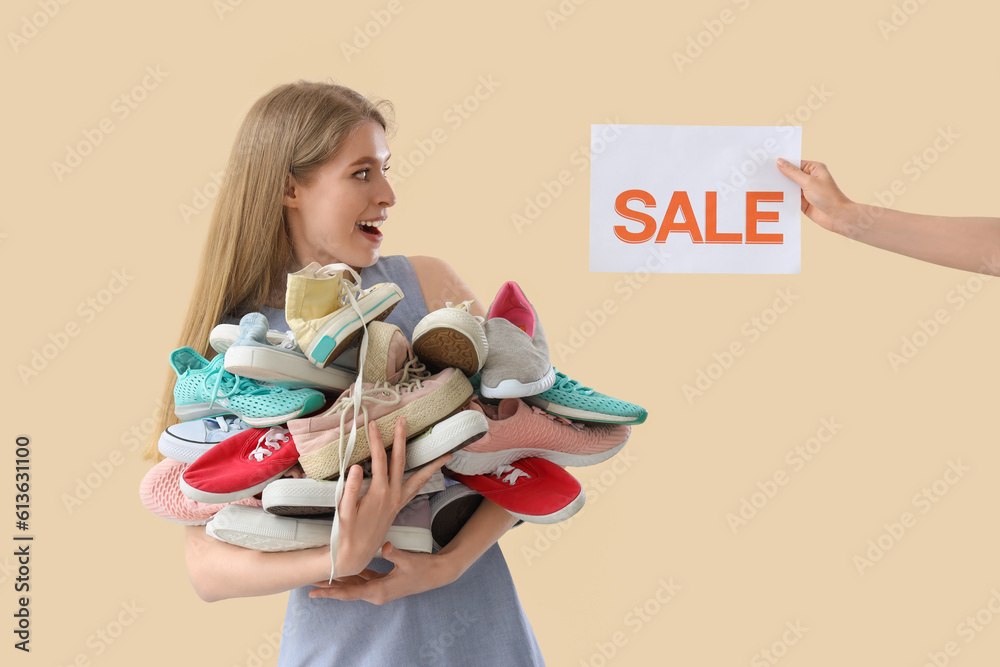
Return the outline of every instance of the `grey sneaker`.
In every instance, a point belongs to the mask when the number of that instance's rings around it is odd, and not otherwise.
[[[386,536],[386,541],[390,542],[394,548],[418,552],[431,553],[433,541],[430,529],[431,521],[428,496],[424,495],[418,495],[398,513]],[[375,557],[382,557],[382,551],[380,547]]]
[[[535,310],[518,285],[511,280],[503,284],[490,307],[484,328],[488,342],[489,352],[481,372],[480,392],[482,396],[494,399],[515,398],[539,394],[552,387],[556,378],[551,362],[544,332]]]

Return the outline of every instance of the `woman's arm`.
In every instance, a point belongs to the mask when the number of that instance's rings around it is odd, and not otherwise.
[[[1000,218],[976,217],[948,217],[913,214],[853,202],[839,189],[825,164],[803,160],[801,169],[779,158],[778,169],[802,188],[802,212],[823,228],[876,247],[947,267],[1000,276]]]
[[[185,528],[185,548],[188,573],[194,590],[203,601],[212,602],[229,598],[268,595],[283,592],[312,583],[328,574],[330,569],[330,554],[329,547],[274,553],[260,552],[228,544],[208,536],[203,526]]]
[[[368,424],[372,455],[372,481],[365,495],[358,500],[363,479],[360,466],[352,466],[345,484],[344,493],[338,508],[341,523],[336,568],[338,576],[350,576],[361,572],[385,540],[388,529],[397,514],[419,491],[451,456],[441,457],[417,471],[407,481],[402,481],[405,464],[406,434],[405,417],[396,422],[390,466],[378,430],[372,421]],[[331,567],[329,547],[274,553],[259,552],[225,543],[208,536],[203,527],[189,527],[186,531],[186,560],[190,579],[197,594],[205,601],[279,593],[329,578]]]

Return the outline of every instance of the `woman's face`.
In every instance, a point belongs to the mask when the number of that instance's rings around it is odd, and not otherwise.
[[[358,128],[345,142],[336,156],[322,165],[305,184],[290,175],[284,201],[294,254],[302,266],[314,261],[324,265],[341,262],[357,268],[369,266],[377,261],[383,234],[379,228],[387,217],[387,209],[395,204],[395,196],[385,176],[390,153],[383,128],[377,122],[370,122]]]

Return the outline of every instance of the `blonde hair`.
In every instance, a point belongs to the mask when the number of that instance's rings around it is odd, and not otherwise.
[[[282,201],[289,173],[306,184],[320,166],[333,157],[356,128],[373,121],[388,129],[387,117],[392,113],[388,101],[374,102],[348,88],[333,84],[302,81],[277,87],[258,100],[248,112],[237,135],[216,202],[192,300],[181,331],[179,346],[190,346],[207,357],[210,330],[226,316],[235,316],[237,309],[250,312],[267,303],[283,298],[286,273],[293,268],[294,257]],[[173,413],[173,387],[176,377],[171,373],[163,393],[154,440],[149,441],[143,457],[159,461],[156,439],[164,428],[177,421]]]

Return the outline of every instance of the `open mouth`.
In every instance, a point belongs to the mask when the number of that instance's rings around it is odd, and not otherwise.
[[[379,228],[384,221],[384,219],[377,219],[379,220],[367,221],[360,221],[355,224],[356,228],[369,239],[374,240],[380,240],[383,236]]]

